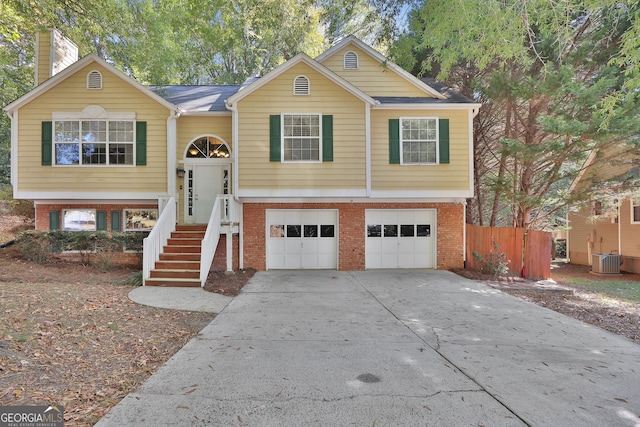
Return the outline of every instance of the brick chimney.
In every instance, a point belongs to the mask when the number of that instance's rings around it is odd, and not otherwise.
[[[36,47],[35,51],[36,55],[35,72],[35,86],[39,85],[78,60],[78,47],[70,40],[66,38],[56,29],[52,28],[39,32],[36,36]]]

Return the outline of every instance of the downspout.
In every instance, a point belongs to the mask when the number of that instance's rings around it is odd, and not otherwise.
[[[180,205],[179,204],[176,187],[177,183],[176,178],[176,172],[177,162],[176,158],[177,140],[177,124],[176,126],[177,119],[181,114],[181,110],[177,109],[171,111],[167,120],[167,194],[171,197],[175,197],[176,205]],[[179,212],[178,206],[176,207],[176,212]]]
[[[473,121],[479,112],[479,104],[474,108],[470,108],[469,123],[469,175],[470,190],[473,198],[474,192],[474,172],[475,168],[474,159],[474,151],[473,128]],[[467,261],[466,255],[467,243],[466,220],[466,208],[467,202],[465,198],[463,205],[463,265],[465,269]]]
[[[371,193],[372,189],[371,182],[372,178],[371,177],[371,105],[365,102],[365,148],[366,146],[365,156],[366,166],[365,164],[366,176],[366,197],[371,197]]]
[[[463,203],[463,258],[463,268],[467,269],[466,268],[466,260],[467,262],[466,255],[467,243],[466,222],[466,207],[467,203],[465,199]]]
[[[17,165],[18,157],[18,111],[11,112],[9,111],[5,111],[10,120],[11,124],[10,151],[10,182],[13,189],[13,193],[14,197],[18,197],[17,175],[18,169]]]
[[[225,100],[225,107],[232,112],[232,150],[233,154],[232,171],[232,185],[233,197],[236,202],[240,203],[239,196],[239,167],[238,132],[238,113],[237,104],[230,104]],[[244,221],[240,218],[238,227],[239,239],[239,269],[244,270],[244,234],[243,225]]]

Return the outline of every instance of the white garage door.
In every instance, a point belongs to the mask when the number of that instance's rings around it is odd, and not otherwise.
[[[366,269],[387,268],[436,268],[435,234],[436,230],[436,209],[396,210],[367,210],[365,215],[366,225]]]
[[[337,269],[338,262],[337,249],[337,210],[314,210],[310,209],[300,210],[289,209],[291,210],[267,210],[266,215],[267,231],[267,240],[266,251],[267,269]]]

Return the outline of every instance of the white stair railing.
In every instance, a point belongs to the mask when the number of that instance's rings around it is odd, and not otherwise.
[[[201,250],[200,273],[200,277],[201,287],[204,287],[215,253],[220,237],[222,212],[224,200],[220,197],[218,197],[215,202],[210,216],[205,235],[202,241]]]
[[[163,200],[159,203],[161,212],[155,225],[149,235],[143,241],[143,286],[150,275],[151,271],[159,259],[159,256],[175,228],[176,222],[176,202],[174,196],[167,200]]]

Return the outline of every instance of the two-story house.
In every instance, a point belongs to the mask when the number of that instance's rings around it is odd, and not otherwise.
[[[208,224],[209,231],[201,245],[199,263],[205,279],[214,251],[235,260],[234,268],[275,269],[314,269],[439,268],[463,267],[465,250],[465,199],[473,196],[473,120],[480,105],[437,83],[417,79],[356,38],[349,36],[315,59],[301,53],[261,77],[248,80],[244,85],[144,87],[95,55],[86,56],[51,77],[41,78],[33,90],[4,108],[12,121],[12,182],[15,197],[35,201],[37,228],[89,229],[126,231],[153,230],[148,238],[156,241],[145,248],[145,280],[150,285],[155,264],[161,259],[177,225]],[[38,70],[51,69],[51,32],[39,36]]]

